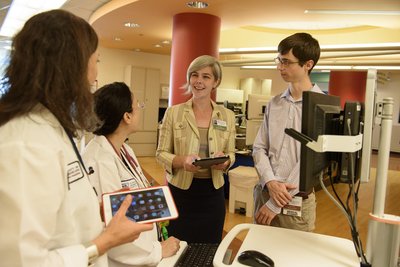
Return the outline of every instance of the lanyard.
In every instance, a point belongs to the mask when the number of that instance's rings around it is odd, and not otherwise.
[[[121,160],[127,168],[133,175],[133,176],[138,184],[142,187],[146,187],[150,186],[149,181],[148,183],[147,179],[143,179],[144,175],[140,170],[139,166],[129,153],[126,150],[123,144],[120,150],[120,154],[119,154],[114,146],[108,138],[106,138],[114,150],[117,155]]]
[[[124,146],[123,144],[121,150],[121,155],[126,158],[129,164],[140,180],[143,186],[146,187],[150,186],[150,184],[145,177],[138,164],[134,159],[128,152]]]

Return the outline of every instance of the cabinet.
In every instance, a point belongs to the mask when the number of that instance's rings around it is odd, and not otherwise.
[[[126,84],[129,85],[136,99],[140,102],[144,102],[145,108],[141,112],[141,117],[138,130],[136,133],[130,135],[128,143],[133,149],[137,156],[155,156],[157,140],[158,116],[160,92],[160,70],[158,69],[139,67],[128,65],[125,69],[124,79]]]

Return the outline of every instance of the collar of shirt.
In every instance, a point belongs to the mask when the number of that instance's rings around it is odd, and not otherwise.
[[[290,85],[281,95],[281,98],[284,98],[291,102],[295,103],[296,102],[302,102],[302,98],[299,99],[295,101],[291,95],[290,92],[290,87],[291,89]],[[313,87],[310,90],[310,91],[320,93],[324,93],[319,87],[317,84],[313,83]]]

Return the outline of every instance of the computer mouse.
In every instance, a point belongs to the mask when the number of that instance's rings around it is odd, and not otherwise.
[[[239,255],[238,259],[238,262],[245,265],[255,267],[273,267],[275,266],[273,260],[264,254],[258,251],[252,250],[246,250],[248,251],[244,251]]]

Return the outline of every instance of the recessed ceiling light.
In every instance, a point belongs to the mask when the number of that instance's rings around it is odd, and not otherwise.
[[[171,42],[169,40],[165,40],[161,42],[162,44],[169,45]]]
[[[155,44],[157,45],[154,45],[154,47],[159,48],[163,47],[159,44]]]
[[[141,52],[141,49],[139,48],[135,48],[134,51],[137,52]]]
[[[113,40],[116,41],[122,41],[122,38],[118,37],[114,37]]]
[[[192,1],[187,3],[187,6],[191,8],[203,9],[208,7],[208,3],[200,1]]]
[[[123,26],[130,28],[136,28],[140,27],[140,24],[139,24],[132,22],[127,22],[123,24],[125,25]]]

